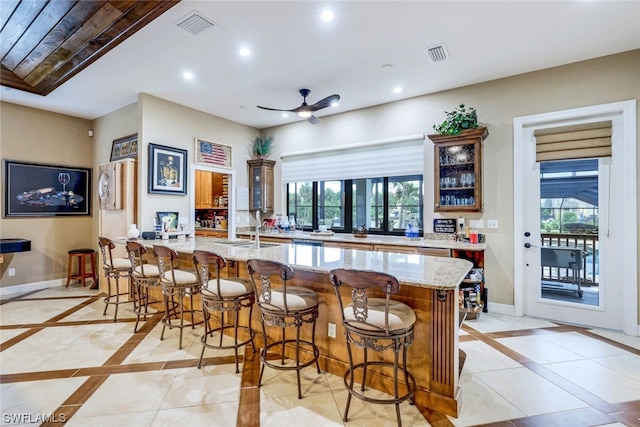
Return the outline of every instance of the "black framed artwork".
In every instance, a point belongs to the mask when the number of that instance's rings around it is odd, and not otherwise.
[[[133,134],[113,140],[110,160],[111,162],[123,159],[130,158],[137,158],[138,154],[138,134]]]
[[[92,169],[86,168],[43,164],[4,160],[4,217],[36,217],[59,216],[91,216],[91,185]]]
[[[148,193],[165,194],[186,195],[187,175],[187,150],[149,143],[149,150],[148,185]]]

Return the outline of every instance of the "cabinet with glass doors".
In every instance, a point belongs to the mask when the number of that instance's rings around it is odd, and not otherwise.
[[[428,135],[435,145],[434,164],[435,177],[434,182],[434,212],[481,212],[483,207],[482,200],[482,143],[489,133],[485,127],[463,131],[457,135]]]

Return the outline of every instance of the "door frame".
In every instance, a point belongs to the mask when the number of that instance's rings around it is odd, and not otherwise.
[[[618,116],[622,123],[620,127],[622,134],[620,138],[612,138],[613,148],[617,163],[616,168],[622,168],[624,176],[620,202],[614,209],[623,211],[622,227],[624,234],[633,238],[622,239],[622,247],[616,250],[615,257],[620,260],[619,277],[623,284],[622,294],[622,329],[625,334],[636,336],[640,335],[640,329],[638,323],[638,249],[637,206],[636,99],[618,102],[520,117],[513,118],[514,136],[514,257],[514,315],[524,316],[525,300],[525,264],[526,254],[524,250],[525,239],[523,222],[526,196],[524,189],[525,180],[520,167],[525,159],[525,150],[535,150],[535,145],[531,143],[531,128],[547,126],[563,121],[592,118],[596,121],[600,115]]]
[[[216,166],[208,166],[200,164],[192,163],[190,178],[191,182],[189,201],[189,213],[191,219],[195,218],[195,202],[196,170],[212,172],[220,174],[224,174],[229,176],[228,191],[229,196],[228,201],[228,222],[227,226],[228,234],[228,239],[235,239],[237,222],[236,201],[236,191],[235,170]]]

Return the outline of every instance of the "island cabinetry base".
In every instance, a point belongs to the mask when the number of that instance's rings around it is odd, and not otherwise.
[[[416,383],[415,404],[456,417],[461,407],[461,394],[458,383],[459,373],[458,326],[459,316],[457,296],[458,289],[437,290],[430,288],[405,285],[393,298],[410,306],[414,311],[417,318],[413,343],[409,348],[407,359],[409,371],[414,375]],[[341,378],[348,368],[348,358],[345,335],[336,295],[327,273],[302,270],[294,268],[295,274],[289,285],[309,288],[318,293],[320,299],[319,314],[316,325],[316,343],[320,351],[320,368]],[[391,376],[385,373],[370,376],[367,382],[370,386],[391,394],[393,382]],[[226,272],[227,275],[248,278],[245,261],[233,261]],[[191,254],[180,253],[179,268],[192,268]],[[381,360],[392,361],[392,351],[387,354],[370,354],[369,361]],[[254,310],[251,323],[254,330],[261,331],[259,310]],[[329,337],[328,330],[329,323],[336,324],[336,338]],[[310,340],[310,328],[302,328],[301,339]],[[286,346],[285,357],[294,358],[294,348]],[[341,296],[346,303],[351,298],[346,289]],[[263,347],[262,340],[256,335],[255,347]],[[301,351],[301,358],[311,358],[312,354]],[[194,300],[194,304],[199,306],[201,301],[198,295]],[[248,319],[241,317],[240,321],[243,325]],[[384,297],[380,294],[374,297]]]

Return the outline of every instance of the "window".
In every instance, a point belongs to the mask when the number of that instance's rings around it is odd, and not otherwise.
[[[304,228],[306,226],[309,230],[314,223],[313,206],[313,186],[311,182],[301,182],[297,183],[292,183],[288,184],[288,215],[294,215],[296,219],[296,223]]]
[[[317,199],[318,213],[318,219],[323,220],[326,225],[333,229],[339,228],[344,228],[344,215],[343,202],[342,198],[344,194],[344,181],[324,181],[318,183],[318,195]]]
[[[314,230],[318,228],[318,221],[323,220],[335,232],[349,232],[364,225],[370,233],[403,235],[408,224],[418,228],[421,235],[423,231],[423,175],[388,177],[296,183],[288,183],[288,215],[295,215],[298,220],[303,219],[306,230]]]

